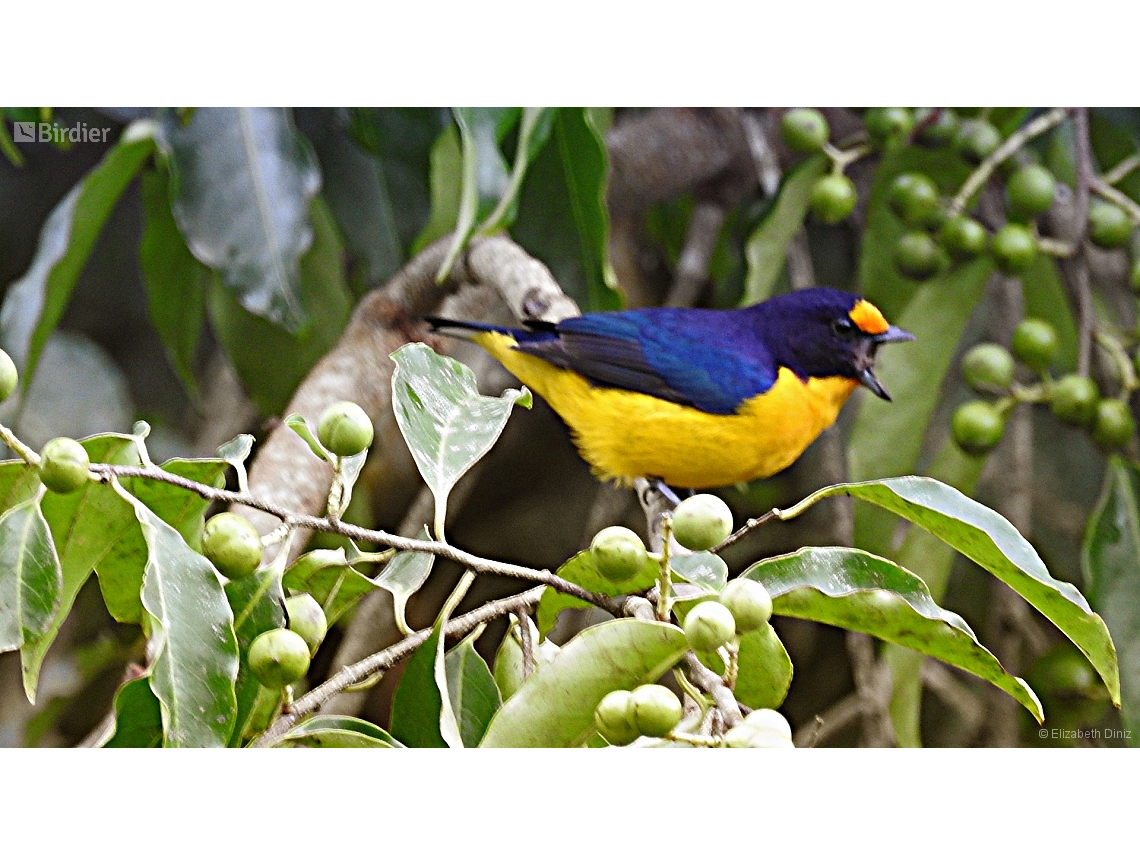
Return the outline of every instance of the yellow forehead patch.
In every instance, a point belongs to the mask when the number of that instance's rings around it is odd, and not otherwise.
[[[874,305],[865,300],[859,300],[849,312],[849,316],[859,329],[868,334],[875,335],[887,332],[889,325],[882,314]]]

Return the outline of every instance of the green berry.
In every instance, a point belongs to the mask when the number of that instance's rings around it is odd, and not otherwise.
[[[897,242],[892,256],[896,267],[905,278],[921,281],[931,278],[938,272],[942,260],[937,245],[931,236],[924,232],[914,231],[902,235]]]
[[[980,163],[996,150],[1001,143],[1002,139],[1000,132],[990,122],[980,119],[969,119],[961,123],[957,130],[954,140],[955,150],[966,160],[975,164]]]
[[[665,737],[682,719],[682,705],[676,695],[666,687],[655,684],[640,685],[631,692],[636,728],[640,734],[651,737]]]
[[[1007,390],[1013,382],[1015,366],[1013,357],[1009,351],[999,345],[991,343],[982,343],[971,348],[964,356],[962,362],[962,370],[965,381],[975,391]]]
[[[225,512],[213,516],[206,522],[202,537],[202,552],[224,576],[230,579],[240,579],[251,575],[260,564],[263,554],[263,549],[259,534],[249,520],[235,513]]]
[[[777,711],[772,709],[756,709],[745,718],[745,724],[756,729],[769,732],[776,736],[782,736],[790,741],[792,737],[791,726],[785,717]]]
[[[962,450],[972,455],[981,455],[990,451],[1000,442],[1005,426],[1004,419],[995,406],[987,401],[976,400],[963,404],[954,414],[951,425],[953,438]]]
[[[632,578],[645,567],[648,557],[644,543],[638,535],[630,529],[619,526],[610,526],[598,532],[592,540],[590,551],[596,568],[601,575],[612,582],[623,582]]]
[[[18,371],[13,361],[6,351],[0,349],[0,401],[3,401],[10,397],[17,387],[19,380]]]
[[[807,108],[798,108],[787,111],[782,118],[780,128],[781,137],[790,149],[798,153],[810,154],[821,150],[829,138],[829,126],[824,116],[818,110]]]
[[[280,689],[297,681],[307,673],[310,659],[308,646],[300,635],[290,629],[274,629],[261,634],[255,638],[248,651],[248,663],[253,674],[262,685],[271,689]]]
[[[940,199],[937,187],[931,179],[920,173],[903,173],[894,179],[888,192],[888,203],[892,211],[908,226],[920,226],[939,209]]]
[[[975,220],[965,215],[950,217],[942,226],[939,236],[939,241],[951,257],[957,260],[965,260],[975,257],[985,251],[988,239],[986,229]]]
[[[1011,339],[1011,350],[1017,359],[1032,370],[1040,373],[1045,371],[1054,363],[1059,347],[1059,339],[1055,328],[1047,321],[1036,318],[1026,318],[1018,324]]]
[[[341,401],[330,406],[322,414],[319,421],[317,431],[319,441],[331,453],[341,457],[350,457],[365,451],[372,443],[374,436],[373,426],[369,417],[359,405],[349,401]]]
[[[950,108],[919,108],[915,114],[915,126],[918,131],[917,140],[924,145],[931,147],[941,147],[951,144],[955,137],[959,121],[957,116]]]
[[[1135,432],[1136,424],[1127,403],[1116,399],[1103,399],[1097,403],[1095,419],[1092,430],[1092,439],[1102,450],[1109,451],[1126,445]]]
[[[1032,232],[1024,226],[1013,222],[1002,227],[993,237],[990,244],[990,251],[998,268],[1009,275],[1024,272],[1033,262],[1037,254],[1037,244]]]
[[[864,122],[868,135],[877,146],[881,148],[888,146],[907,137],[914,126],[914,119],[910,110],[902,107],[869,108],[864,117]]]
[[[629,744],[640,736],[635,716],[635,707],[632,693],[624,689],[607,694],[598,705],[595,712],[595,723],[599,732],[610,744],[620,746]]]
[[[315,653],[327,633],[327,618],[322,608],[310,594],[302,593],[285,599],[285,607],[288,619],[288,628],[294,631],[305,640],[311,656]]]
[[[1011,215],[1020,219],[1032,219],[1049,210],[1053,203],[1056,189],[1056,182],[1049,170],[1039,164],[1029,164],[1019,168],[1009,177],[1006,188],[1007,204]]]
[[[42,449],[39,467],[40,480],[52,492],[64,494],[73,492],[83,487],[89,481],[89,457],[85,449],[73,439],[62,437],[49,441]]]
[[[810,199],[810,208],[815,217],[825,223],[834,225],[849,216],[856,206],[858,198],[855,186],[851,180],[844,175],[831,174],[818,179],[812,189]]]
[[[736,626],[731,612],[721,603],[711,600],[697,603],[685,617],[683,628],[690,647],[697,652],[711,652],[732,640],[736,634]]]
[[[731,729],[725,736],[725,746],[735,748],[794,748],[790,724],[779,712],[769,709],[758,709],[749,714],[741,724]]]
[[[730,535],[733,529],[733,521],[732,512],[724,501],[718,497],[710,494],[697,494],[686,499],[679,504],[673,513],[672,528],[673,537],[681,546],[694,551],[707,550],[720,543]]]
[[[1089,427],[1096,415],[1098,402],[1100,398],[1099,389],[1093,380],[1073,374],[1061,378],[1053,387],[1049,402],[1053,414],[1059,419],[1067,423],[1083,427]]]
[[[1030,680],[1035,689],[1054,697],[1095,697],[1103,693],[1103,683],[1085,656],[1074,646],[1067,642],[1062,642],[1038,659],[1030,669]]]
[[[1089,238],[1095,244],[1104,248],[1114,248],[1122,246],[1127,242],[1132,228],[1131,220],[1123,209],[1114,204],[1094,199],[1089,208],[1088,219]]]
[[[768,623],[772,615],[773,607],[770,595],[762,584],[751,579],[737,578],[728,582],[718,595],[719,602],[726,607],[733,616],[737,633],[743,634],[758,629]]]

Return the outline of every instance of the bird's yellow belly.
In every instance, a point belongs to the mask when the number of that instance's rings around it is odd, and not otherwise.
[[[767,477],[789,466],[823,430],[830,426],[858,382],[847,378],[813,378],[804,384],[788,368],[780,368],[777,382],[767,393],[745,402],[735,415],[715,415],[640,393],[594,386],[577,374],[513,349],[514,339],[498,333],[486,333],[475,339],[526,385],[545,399],[570,427],[579,450],[598,476],[625,482],[637,477],[657,477],[675,487],[701,489]]]

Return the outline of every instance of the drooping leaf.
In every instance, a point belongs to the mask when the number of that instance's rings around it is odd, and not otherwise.
[[[289,730],[280,743],[284,747],[339,748],[394,748],[403,746],[388,733],[374,724],[354,717],[341,715],[319,715],[302,722]]]
[[[234,616],[212,563],[186,545],[181,535],[126,490],[119,487],[118,493],[133,509],[146,541],[148,554],[141,595],[142,604],[148,615],[151,641],[156,650],[150,678],[151,687],[161,704],[165,747],[202,747],[225,746],[235,726],[236,704],[234,685],[238,672],[238,646],[233,627]]]
[[[642,591],[654,585],[660,574],[659,562],[648,557],[643,569],[627,580],[615,582],[601,574],[597,569],[590,551],[586,550],[578,553],[560,567],[556,575],[590,591],[612,597]],[[591,604],[572,595],[547,587],[542,594],[535,616],[539,631],[545,636],[553,626],[558,614],[565,609],[591,609]]]
[[[1121,662],[1120,680],[1122,701],[1121,714],[1132,745],[1140,745],[1140,469],[1123,459],[1115,456],[1109,460],[1103,492],[1086,528],[1082,551],[1082,568],[1089,597],[1103,617],[1115,640]]]
[[[318,439],[315,432],[304,416],[295,413],[287,416],[284,421],[285,426],[294,432],[304,441],[315,456],[331,463],[333,459],[333,455],[325,449]]]
[[[1013,696],[1041,722],[1043,715],[1039,701],[1024,681],[1007,673],[997,659],[981,644],[963,618],[936,605],[920,578],[890,561],[859,550],[836,547],[806,548],[789,555],[764,560],[752,566],[744,575],[763,583],[773,597],[773,612],[861,632],[904,646],[954,665],[992,683]]]
[[[760,302],[770,297],[786,261],[787,252],[792,240],[803,224],[809,205],[811,193],[815,183],[826,172],[829,161],[823,154],[808,158],[784,175],[776,198],[764,218],[749,236],[745,246],[745,254],[748,267],[742,304],[749,305]]]
[[[139,248],[140,268],[147,291],[147,305],[151,321],[162,341],[172,365],[186,388],[195,396],[197,388],[194,373],[194,361],[200,332],[205,319],[205,304],[211,280],[211,271],[199,262],[188,249],[173,217],[168,189],[170,180],[166,170],[153,170],[144,171],[141,182],[143,202],[143,232]]]
[[[9,287],[0,312],[0,343],[22,369],[24,388],[30,383],[44,345],[62,317],[77,281],[103,227],[122,194],[154,150],[154,139],[144,125],[129,127],[119,142],[108,151],[101,162],[82,178],[54,208],[44,224],[32,264],[22,278]]]
[[[507,389],[499,399],[479,395],[474,374],[466,365],[436,353],[425,344],[413,343],[400,348],[391,357],[397,366],[392,376],[393,406],[397,423],[422,477],[436,499],[436,537],[441,538],[447,497],[454,484],[488,451],[501,434],[513,405],[530,406],[531,396],[528,390]]]
[[[679,660],[687,648],[684,633],[672,624],[618,618],[585,630],[565,645],[554,660],[537,669],[503,705],[492,720],[481,745],[485,747],[570,747],[584,744],[594,732],[594,713],[602,698],[611,691],[632,689],[641,684],[654,682]]]
[[[408,660],[393,699],[390,726],[391,734],[403,744],[409,747],[448,747],[440,731],[441,695],[435,679],[435,662],[440,630],[436,629]]]
[[[173,111],[162,114],[160,143],[168,155],[175,186],[173,212],[190,250],[200,262],[220,272],[225,282],[247,310],[294,333],[307,324],[308,306],[301,288],[300,259],[314,239],[308,220],[310,203],[320,188],[320,172],[307,142],[295,131],[289,112],[282,108],[199,108],[185,125]]]
[[[708,592],[717,593],[727,584],[728,566],[717,554],[701,551],[687,554],[670,556],[669,565],[672,572],[684,580],[697,585]]]
[[[154,748],[163,745],[162,716],[160,702],[152,691],[148,677],[144,675],[124,684],[115,695],[114,704],[116,727],[112,737],[101,747],[110,748]]]
[[[334,623],[364,596],[377,588],[379,584],[353,567],[342,547],[335,550],[319,549],[303,554],[285,573],[282,583],[289,591],[310,593],[321,605],[330,626]]]
[[[755,709],[777,709],[786,698],[793,676],[793,666],[790,658],[777,634],[769,623],[740,637],[738,657],[738,674],[733,692],[740,702]]]
[[[44,518],[38,500],[32,499],[16,505],[0,515],[0,651],[13,650],[35,642],[46,632],[58,607],[62,583],[62,574],[58,557],[48,524]]]
[[[235,725],[228,741],[230,747],[240,746],[243,740],[253,737],[258,729],[255,722],[261,686],[248,667],[248,649],[255,639],[262,633],[285,626],[284,599],[280,569],[272,565],[260,569],[246,578],[229,581],[223,589],[234,617],[233,627],[238,646],[241,665],[234,687],[236,704]]]
[[[408,599],[425,583],[433,565],[435,556],[430,553],[411,551],[399,552],[391,559],[376,578],[374,583],[389,591],[393,597],[393,606],[394,618],[397,626],[406,636],[411,631],[407,624],[405,615]],[[430,537],[426,528],[416,537],[426,540]]]
[[[492,234],[500,229],[509,228],[517,217],[519,192],[530,165],[549,139],[558,108],[540,108],[529,107],[523,108],[514,162],[508,184],[503,192],[495,209],[480,226],[480,234]]]
[[[463,745],[467,747],[476,747],[482,739],[489,723],[501,704],[500,693],[488,666],[475,649],[474,645],[475,635],[470,635],[445,655],[445,665],[449,697],[458,723]]]
[[[412,244],[411,251],[414,255],[433,242],[454,230],[458,221],[464,175],[463,170],[464,164],[458,129],[455,125],[448,125],[439,135],[432,147],[430,157],[430,218]]]

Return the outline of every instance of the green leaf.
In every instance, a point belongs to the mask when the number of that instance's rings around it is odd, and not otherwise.
[[[391,748],[403,746],[388,733],[370,722],[344,715],[320,715],[307,720],[290,729],[279,744],[284,747],[336,748]]]
[[[501,434],[514,404],[530,407],[531,397],[529,390],[507,389],[500,398],[484,397],[478,393],[474,372],[465,365],[436,353],[424,343],[414,343],[403,346],[390,356],[398,365],[392,376],[393,404],[397,423],[422,477],[436,498],[435,534],[441,540],[448,493],[459,479],[488,451]]]
[[[793,676],[793,666],[790,658],[777,634],[768,623],[761,627],[740,637],[738,659],[738,674],[733,692],[740,702],[755,709],[777,709],[787,696]]]
[[[480,227],[480,234],[492,234],[501,229],[509,228],[516,219],[518,211],[518,197],[529,166],[549,139],[558,108],[540,108],[529,107],[523,108],[514,163],[508,184],[495,209]]]
[[[9,287],[0,312],[0,341],[22,370],[24,388],[30,383],[44,345],[64,314],[73,290],[107,219],[125,190],[155,149],[153,137],[128,129],[121,140],[108,151],[101,162],[83,177],[54,208],[42,227],[35,256],[27,272]]]
[[[249,312],[267,319],[294,333],[307,324],[309,305],[302,290],[299,260],[314,239],[308,220],[310,203],[320,188],[320,171],[306,141],[295,130],[288,110],[281,108],[198,108],[185,126],[173,111],[163,113],[160,142],[168,156],[175,187],[173,213],[192,253],[200,262],[220,272],[226,284]]]
[[[15,505],[0,516],[0,651],[13,650],[35,642],[47,631],[57,610],[62,586],[62,572],[50,530],[37,501],[33,499]]]
[[[116,727],[112,737],[101,747],[110,748],[159,748],[163,743],[162,716],[160,702],[151,689],[148,677],[144,675],[126,683],[117,691],[114,701]]]
[[[205,319],[205,305],[211,278],[210,270],[195,259],[187,247],[172,214],[168,189],[170,180],[167,171],[151,169],[144,172],[141,181],[143,204],[143,232],[139,248],[140,268],[147,291],[147,304],[151,321],[162,341],[172,365],[185,386],[193,395],[197,395],[194,364],[199,335]]]
[[[555,659],[535,671],[500,709],[492,720],[481,745],[485,747],[570,747],[584,744],[594,732],[594,713],[602,698],[611,691],[632,689],[641,684],[654,682],[678,661],[688,648],[682,631],[671,624],[619,618],[590,628],[575,637],[563,647]]]
[[[562,108],[555,117],[551,142],[544,146],[530,166],[520,195],[518,217],[512,229],[513,238],[530,254],[545,263],[564,290],[580,304],[594,310],[619,308],[620,297],[608,258],[609,221],[605,198],[608,157],[604,139],[608,120],[601,112],[592,109]]]
[[[332,463],[333,455],[325,449],[318,439],[314,431],[303,415],[293,413],[287,416],[284,421],[285,425],[300,437],[308,446],[314,455],[321,459]]]
[[[500,694],[489,668],[473,646],[477,633],[473,633],[446,654],[444,662],[449,696],[459,727],[463,745],[467,747],[476,747],[482,739],[491,720],[501,704]]]
[[[1119,704],[1120,688],[1115,649],[1103,620],[1091,610],[1081,593],[1072,585],[1053,578],[1031,545],[1000,515],[947,485],[929,478],[910,476],[855,484],[840,484],[817,492],[785,514],[785,519],[828,496],[849,495],[878,505],[931,532],[1015,590],[1073,641],[1089,659],[1104,681],[1115,703]]]
[[[785,174],[776,197],[764,218],[748,237],[745,247],[747,270],[742,304],[749,305],[760,302],[772,296],[775,285],[785,265],[787,251],[793,238],[802,226],[809,207],[811,192],[817,180],[826,173],[830,161],[822,153],[808,158]]]
[[[1089,598],[1103,616],[1117,644],[1122,666],[1121,671],[1122,718],[1133,746],[1140,744],[1140,562],[1140,469],[1117,455],[1109,460],[1103,492],[1086,528],[1082,551],[1082,568]]]
[[[683,580],[697,585],[701,588],[714,594],[720,591],[727,582],[728,566],[719,556],[709,552],[702,551],[683,555],[671,555],[669,561],[670,570]]]
[[[37,468],[26,464],[21,460],[10,460],[0,462],[0,512],[5,511],[17,504],[32,498],[38,493],[40,485]]]
[[[435,557],[432,553],[405,551],[394,556],[375,579],[375,584],[386,589],[392,594],[394,618],[398,628],[406,635],[411,633],[406,621],[406,607],[410,596],[420,589],[430,573]],[[425,528],[416,538],[428,540],[430,536]]]
[[[516,615],[512,614],[509,617],[509,628],[496,654],[493,666],[493,676],[501,697],[504,701],[516,692],[524,680],[524,664],[519,623]],[[539,634],[536,626],[529,616],[524,616],[529,626],[535,668],[553,660],[560,649],[550,638],[538,643]]]
[[[888,315],[895,323],[916,335],[918,341],[883,349],[877,361],[876,374],[894,400],[890,403],[868,394],[862,397],[848,444],[848,462],[851,479],[862,480],[914,473],[925,436],[940,401],[943,381],[952,365],[959,341],[993,267],[990,260],[983,258],[950,270],[921,286],[898,318]],[[855,545],[874,553],[888,554],[896,521],[891,516],[859,504],[855,509]]]
[[[355,569],[346,556],[343,547],[335,550],[319,549],[305,553],[286,571],[282,583],[289,591],[310,593],[321,605],[330,627],[364,596],[377,588],[378,583]]]
[[[430,158],[430,219],[412,245],[411,254],[417,254],[434,241],[455,230],[458,219],[464,172],[464,164],[457,126],[449,125],[439,135],[431,149]]]
[[[485,188],[491,193],[504,190],[507,180],[506,169],[498,150],[494,130],[494,113],[486,109],[455,107],[452,112],[459,129],[462,154],[462,176],[455,233],[447,255],[437,275],[437,281],[444,281],[459,254],[466,245],[473,231],[481,197]],[[484,188],[489,181],[493,186]]]
[[[559,568],[556,575],[590,591],[612,597],[643,591],[655,584],[660,574],[660,566],[654,558],[647,558],[644,568],[628,580],[615,582],[602,575],[596,568],[590,551],[586,550],[576,554]],[[565,609],[588,609],[593,605],[572,595],[548,587],[543,591],[535,617],[539,630],[544,637],[553,626],[559,613]]]
[[[435,663],[440,633],[438,626],[408,660],[393,698],[390,725],[391,734],[403,744],[409,747],[448,747],[440,729],[440,717],[442,706],[442,697],[435,679]]]
[[[260,685],[248,667],[248,650],[253,641],[264,632],[283,627],[285,623],[284,596],[280,571],[277,566],[268,566],[243,579],[229,581],[223,589],[233,614],[233,626],[238,646],[241,665],[234,686],[236,704],[235,725],[228,741],[230,747],[241,746],[243,739],[250,739],[258,730],[256,722]]]
[[[188,547],[180,534],[120,486],[118,493],[133,509],[145,537],[148,554],[141,595],[142,605],[150,617],[149,634],[154,653],[150,684],[162,707],[164,745],[171,747],[210,747],[226,745],[235,725],[236,703],[234,685],[238,672],[238,647],[233,626],[233,614],[212,563]]]
[[[836,547],[808,548],[789,555],[764,560],[752,566],[744,575],[764,584],[772,596],[775,613],[862,632],[918,651],[966,670],[1009,693],[1041,721],[1043,716],[1039,701],[1025,682],[1007,673],[997,659],[978,642],[973,632],[961,617],[938,607],[920,578],[890,561],[859,550]]]
[[[278,414],[285,408],[298,384],[316,363],[338,341],[351,313],[353,299],[344,277],[342,260],[343,248],[334,223],[322,199],[318,196],[310,206],[314,235],[312,246],[300,261],[302,298],[313,322],[304,330],[294,334],[261,317],[250,313],[236,300],[231,291],[215,283],[211,291],[208,307],[211,323],[253,401],[263,413]]]
[[[211,502],[196,493],[152,478],[122,478],[123,485],[162,520],[171,526],[189,543],[195,545],[199,543],[204,525],[204,516]],[[172,458],[158,467],[163,471],[215,489],[224,488],[227,464],[225,460],[204,458],[194,459]]]

